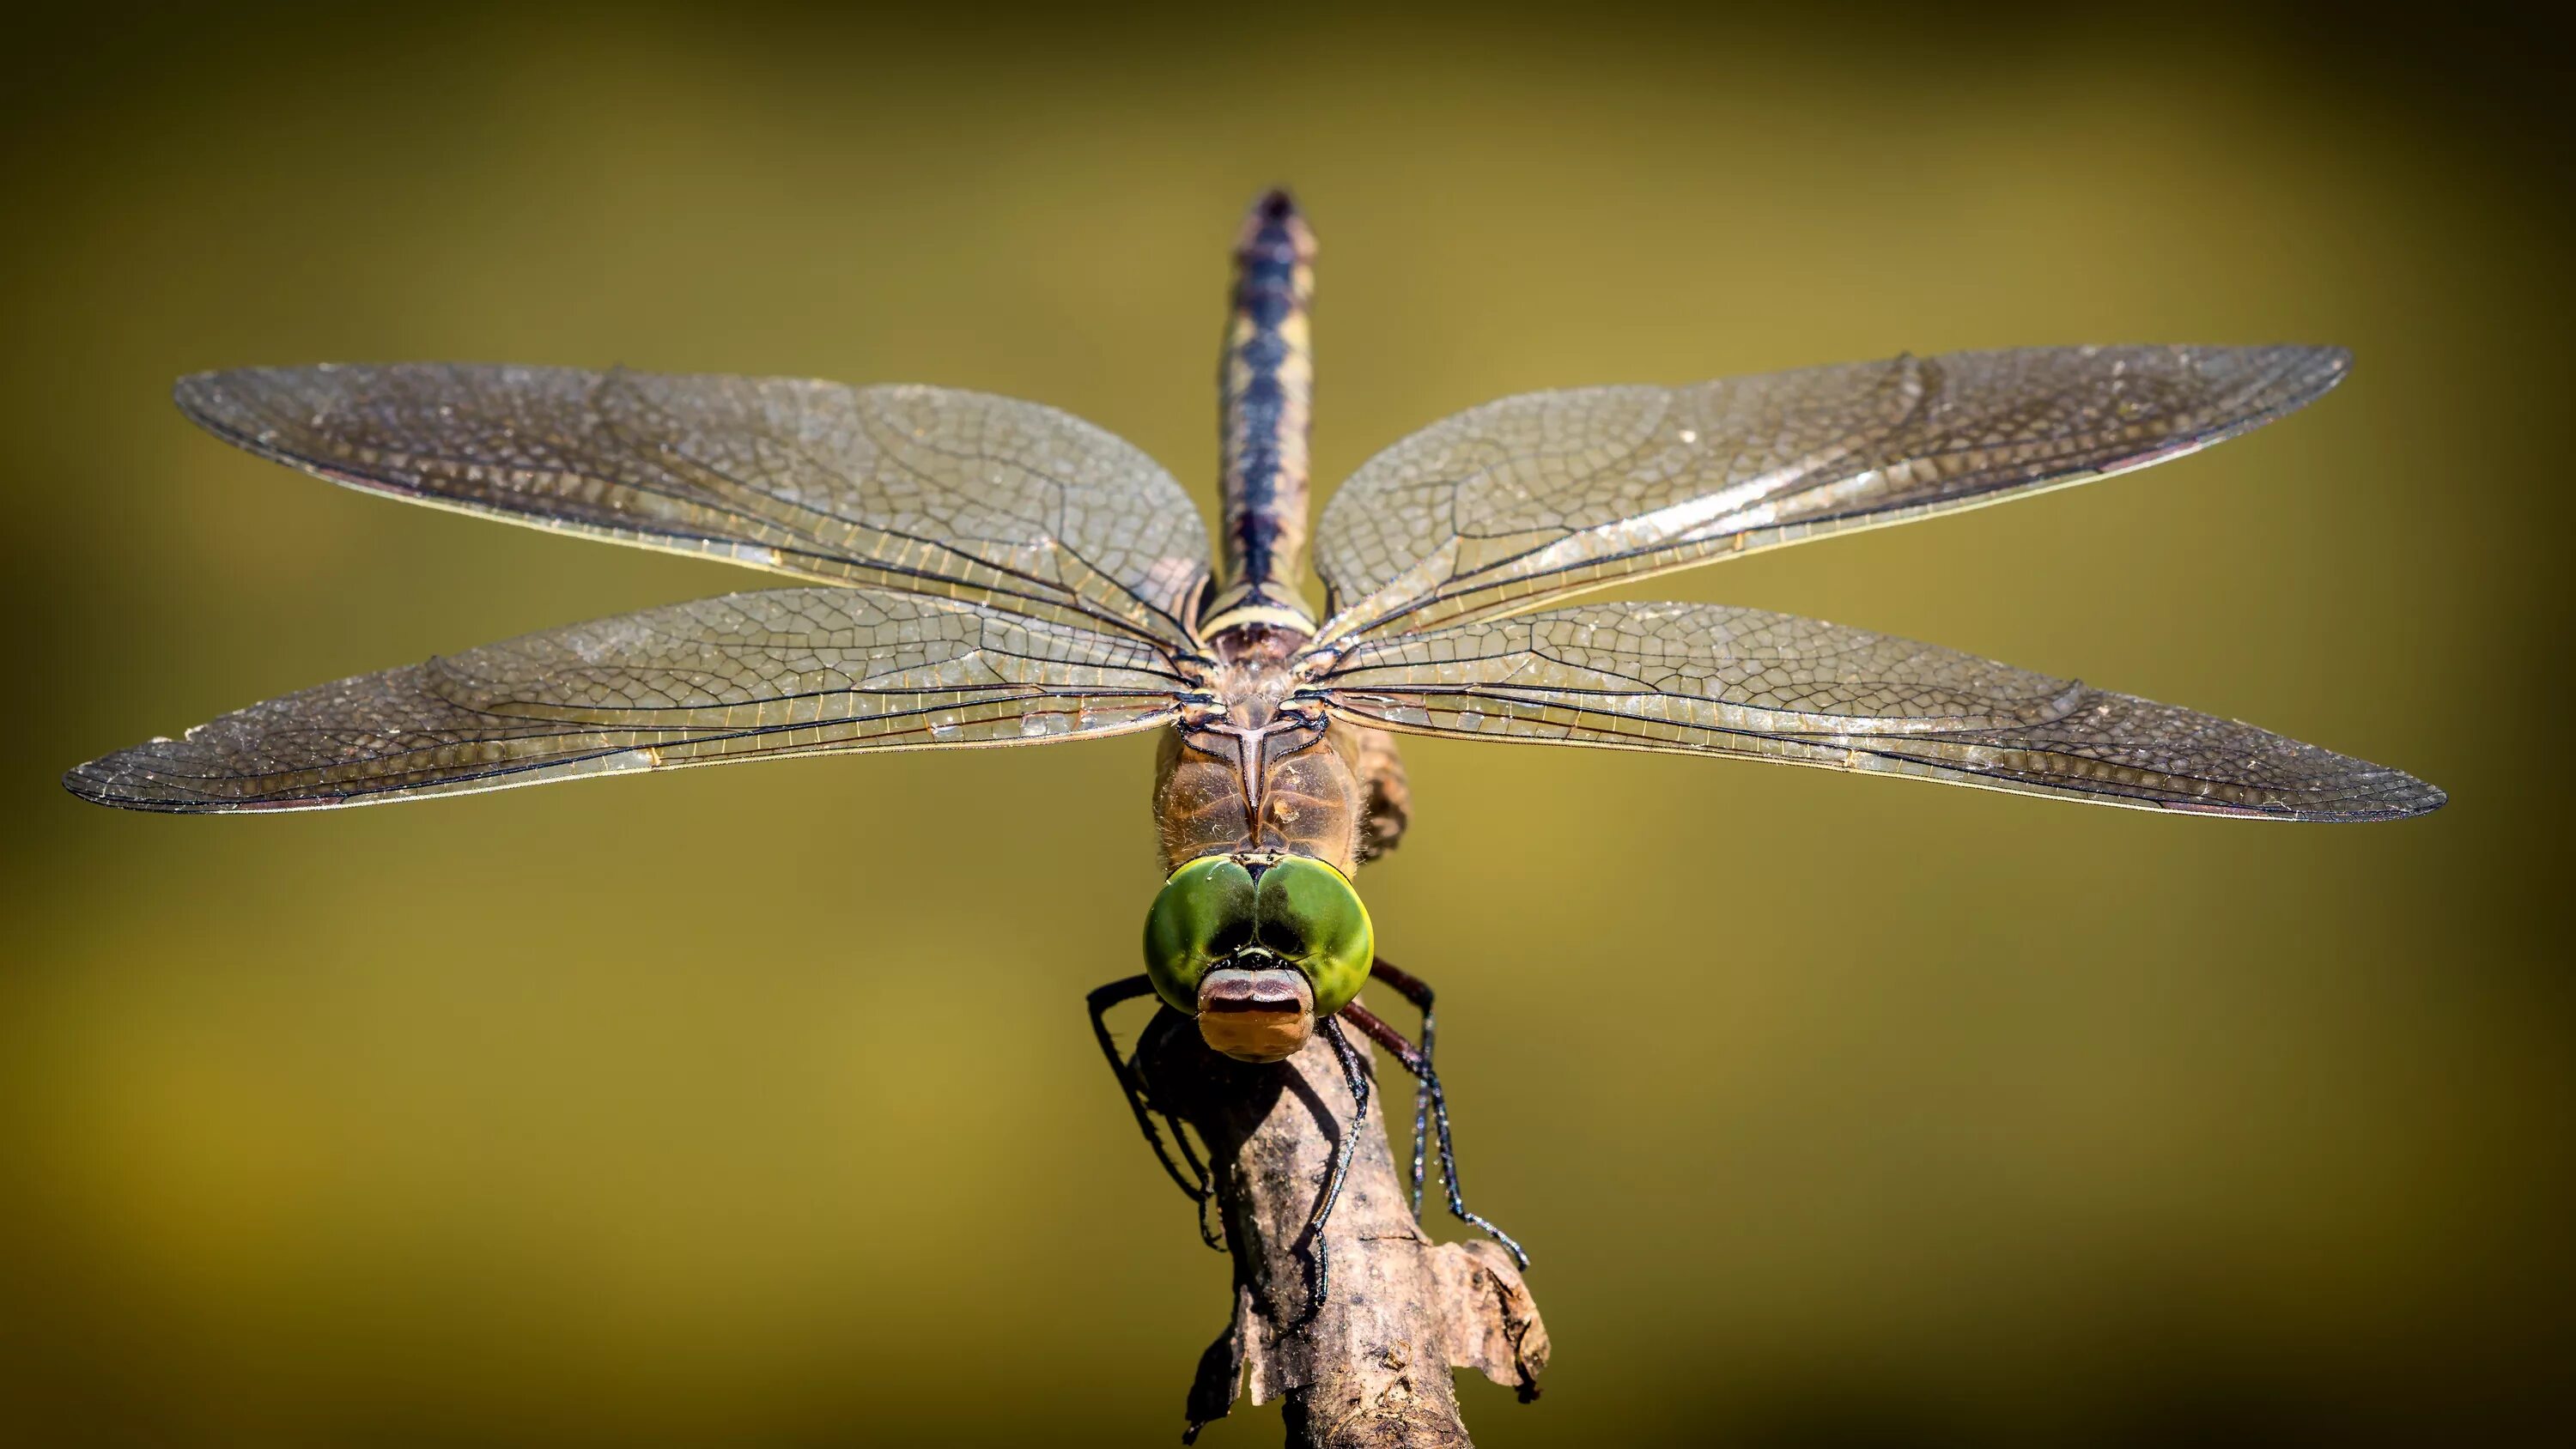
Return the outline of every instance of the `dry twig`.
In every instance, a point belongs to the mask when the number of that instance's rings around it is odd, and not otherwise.
[[[1506,1252],[1492,1242],[1433,1244],[1414,1221],[1375,1105],[1355,1124],[1362,1134],[1343,1196],[1327,1229],[1331,1259],[1330,1299],[1310,1316],[1307,1223],[1340,1133],[1352,1129],[1353,1101],[1331,1047],[1320,1034],[1288,1062],[1251,1066],[1209,1052],[1185,1017],[1160,1013],[1139,1048],[1146,1083],[1156,1103],[1190,1123],[1210,1148],[1221,1216],[1234,1265],[1235,1301],[1230,1324],[1204,1356],[1188,1402],[1191,1429],[1226,1414],[1240,1386],[1259,1404],[1282,1396],[1291,1449],[1345,1449],[1467,1445],[1471,1442],[1459,1418],[1450,1369],[1470,1367],[1532,1399],[1550,1347],[1531,1296]]]

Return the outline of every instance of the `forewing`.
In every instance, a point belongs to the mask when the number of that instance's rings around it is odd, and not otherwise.
[[[816,381],[448,364],[242,369],[183,378],[175,397],[188,417],[243,448],[345,484],[521,522],[731,560],[811,578],[998,602],[1016,611],[1140,634],[1179,648],[1187,639],[1178,616],[1207,570],[1208,542],[1196,508],[1164,469],[1124,440],[1053,408],[988,395],[922,386],[851,387]]]
[[[2135,807],[2300,820],[2369,820],[2419,814],[2443,804],[2443,792],[2409,776],[2239,723],[2006,666],[1941,648],[1794,616],[1713,604],[1584,605],[1356,644],[1322,682],[1334,713],[1365,724],[1429,734],[1736,756],[1885,774]]]
[[[1615,387],[1524,395],[1469,410],[1400,441],[1364,465],[1333,498],[1318,529],[1317,566],[1332,590],[1321,642],[1426,629],[1543,606],[1595,587],[1852,527],[1888,524],[2148,465],[2245,431],[2313,400],[2340,380],[2350,360],[2341,349],[2285,346],[2254,348],[2121,347],[2008,350],[1831,366],[1673,388]]]
[[[1153,644],[1128,637],[876,588],[809,587],[731,595],[559,629],[287,695],[73,769],[64,779],[71,792],[100,804],[177,813],[322,808],[645,770],[836,751],[1017,744],[1146,729],[1174,717],[1176,681]]]

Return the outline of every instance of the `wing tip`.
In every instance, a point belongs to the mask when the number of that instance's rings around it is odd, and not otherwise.
[[[2448,792],[2402,770],[2353,760],[2346,800],[2351,808],[2322,814],[2319,818],[2369,822],[2415,818],[2443,808],[2448,802]]]
[[[296,366],[256,366],[207,370],[181,375],[171,385],[171,399],[182,415],[203,428],[250,450],[276,455],[280,451],[271,433],[274,422],[264,411],[282,401],[303,402],[307,413],[325,393],[315,391],[325,386],[348,387],[349,381],[332,376],[346,372],[362,377],[385,370],[367,364],[321,363]]]
[[[209,370],[186,374],[175,379],[171,386],[171,400],[181,413],[193,420],[199,419],[204,400],[219,390],[224,372]]]
[[[2379,813],[2361,817],[2372,820],[2389,820],[2415,818],[2435,812],[2448,804],[2449,796],[2443,789],[2401,772],[2392,772],[2399,782],[2392,786]]]
[[[99,769],[113,760],[114,756],[67,770],[61,778],[66,791],[83,802],[120,810],[163,815],[221,815],[292,812],[326,808],[352,802],[344,798],[324,796],[280,798],[217,795],[171,787],[152,774]]]
[[[255,446],[251,431],[242,423],[247,404],[238,386],[244,377],[258,374],[262,369],[224,369],[187,374],[173,381],[171,392],[172,402],[186,419],[212,434],[242,446]]]
[[[2374,769],[2366,778],[2355,781],[2353,790],[2334,805],[2293,809],[2278,817],[2295,821],[2321,823],[2379,823],[2420,817],[2441,809],[2448,803],[2448,792],[2403,772],[2389,769]]]
[[[2351,350],[2340,345],[2315,343],[2277,343],[2213,348],[2179,347],[2174,350],[2184,358],[2224,358],[2224,369],[2251,390],[2240,396],[2241,413],[2213,430],[2203,445],[2239,435],[2303,409],[2339,386],[2350,373],[2354,359]]]
[[[68,793],[87,803],[120,809],[165,813],[200,813],[220,807],[177,794],[136,788],[139,774],[123,763],[125,751],[73,766],[61,775],[61,784]],[[148,772],[140,778],[149,781]]]
[[[2355,358],[2350,348],[2336,344],[2290,344],[2290,349],[2305,361],[2306,385],[2299,390],[2301,403],[2313,400],[2340,385],[2352,370]]]
[[[109,793],[97,780],[97,768],[103,761],[91,761],[66,769],[60,777],[61,786],[74,797],[93,804],[110,804]]]
[[[187,742],[162,739],[106,755],[70,768],[59,778],[64,789],[80,801],[116,809],[161,814],[224,814],[312,807],[329,801],[282,799],[223,791],[231,779],[220,774],[201,774],[171,767],[184,761],[172,751]]]

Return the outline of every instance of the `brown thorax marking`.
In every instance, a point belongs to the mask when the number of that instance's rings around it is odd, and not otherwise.
[[[1250,830],[1257,840],[1263,818],[1270,764],[1318,741],[1330,723],[1322,699],[1300,693],[1305,678],[1291,662],[1313,631],[1310,619],[1245,618],[1209,633],[1212,660],[1185,661],[1193,688],[1182,697],[1177,727],[1189,748],[1234,764]]]

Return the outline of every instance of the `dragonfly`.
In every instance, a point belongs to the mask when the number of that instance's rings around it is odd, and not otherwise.
[[[1411,1192],[1419,1215],[1431,1136],[1452,1214],[1528,1256],[1464,1200],[1434,1055],[1434,991],[1382,957],[1354,876],[1400,842],[1412,811],[1397,735],[1640,750],[1793,764],[2141,809],[2288,821],[2379,821],[2430,812],[2445,794],[2414,777],[2243,724],[1851,626],[1714,603],[1580,603],[1601,588],[1783,545],[1923,518],[2140,469],[2236,436],[2314,401],[2345,377],[2350,354],[2326,346],[2084,346],[1917,355],[1672,386],[1598,386],[1509,397],[1439,421],[1377,453],[1339,487],[1308,537],[1314,232],[1284,191],[1257,199],[1238,236],[1220,374],[1220,551],[1176,477],[1113,433],[1045,405],[941,387],[491,365],[335,365],[212,371],[176,384],[180,410],[223,441],[337,483],[432,506],[766,570],[786,584],[572,625],[286,695],[73,768],[64,782],[81,799],[142,811],[221,813],[334,808],[701,765],[846,752],[1022,746],[1157,733],[1153,802],[1164,878],[1143,929],[1144,971],[1090,993],[1091,1024],[1148,1142],[1206,1219],[1211,1173],[1171,1114],[1166,1148],[1140,1065],[1115,1047],[1108,1010],[1147,997],[1230,1058],[1279,1063],[1322,1037],[1364,1118],[1371,1075],[1352,1033],[1379,1045],[1416,1079]],[[1325,1228],[1358,1139],[1343,1131],[1307,1224],[1312,1303],[1330,1291]],[[1357,1000],[1374,981],[1420,1012],[1410,1039]]]

